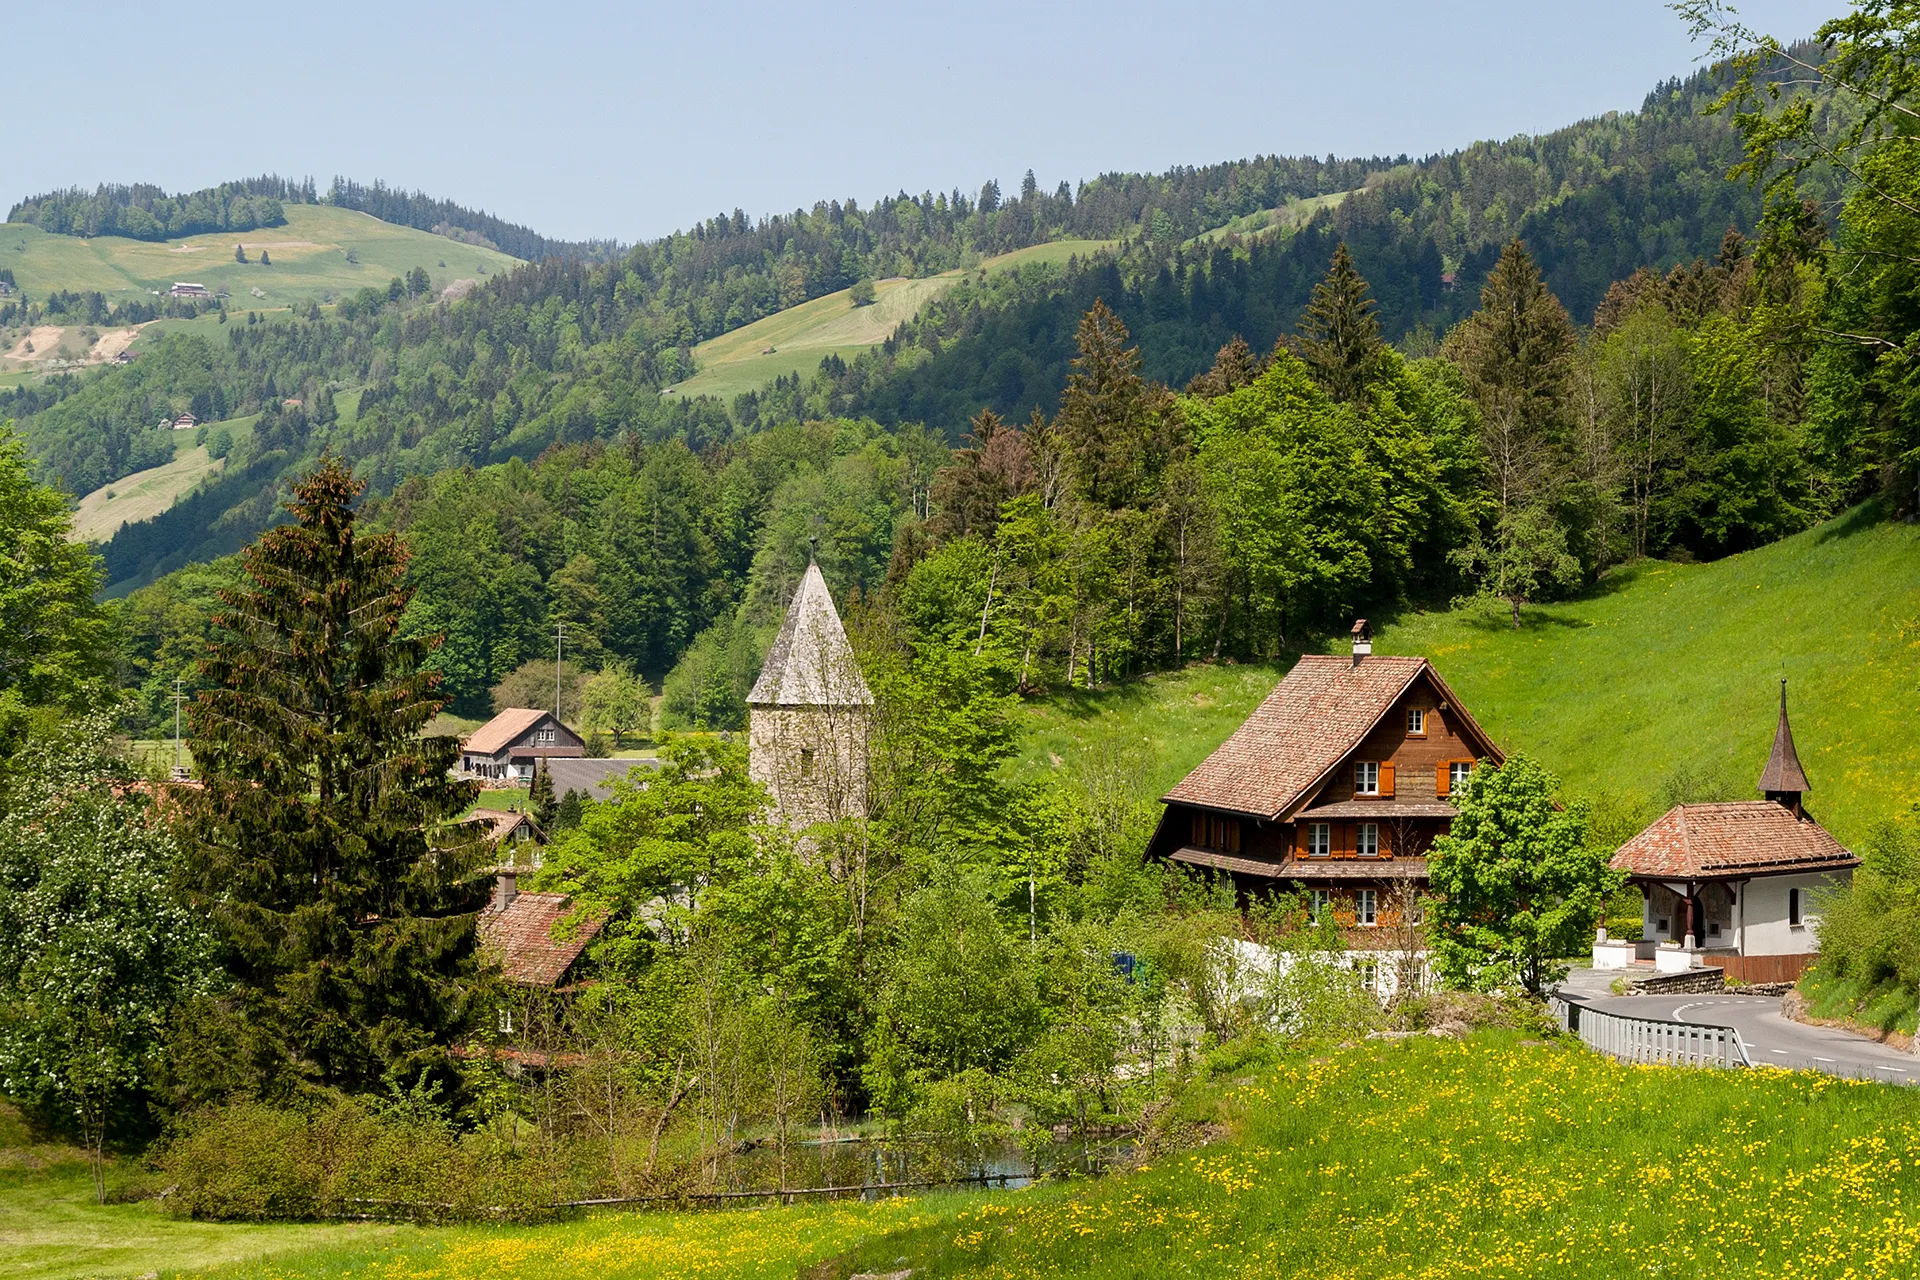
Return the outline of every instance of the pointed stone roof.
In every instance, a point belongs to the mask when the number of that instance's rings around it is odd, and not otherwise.
[[[751,706],[847,707],[873,704],[873,699],[855,659],[826,584],[817,564],[810,563],[791,603],[761,673],[747,700]]]
[[[1812,790],[1797,756],[1787,713],[1785,681],[1781,682],[1779,718],[1771,754],[1760,778],[1757,789],[1763,793],[1803,793]]]

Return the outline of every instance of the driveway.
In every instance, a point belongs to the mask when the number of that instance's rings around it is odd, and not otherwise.
[[[1795,1023],[1781,1016],[1778,997],[1678,995],[1674,996],[1586,996],[1564,989],[1562,998],[1617,1015],[1736,1028],[1755,1066],[1770,1065],[1894,1083],[1920,1084],[1920,1057],[1894,1049],[1862,1036],[1832,1028]]]

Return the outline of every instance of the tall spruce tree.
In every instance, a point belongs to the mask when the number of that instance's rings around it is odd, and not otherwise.
[[[1157,447],[1166,392],[1147,383],[1140,373],[1141,358],[1122,319],[1101,300],[1096,300],[1078,325],[1078,351],[1053,424],[1071,454],[1073,477],[1080,496],[1096,506],[1118,508],[1135,499],[1157,470],[1161,451]]]
[[[1481,412],[1482,434],[1500,519],[1508,520],[1521,508],[1546,497],[1558,476],[1571,392],[1572,358],[1578,338],[1565,309],[1545,284],[1537,267],[1517,238],[1507,245],[1481,292],[1481,308],[1449,334],[1445,353],[1461,368]]]
[[[1358,399],[1376,375],[1383,347],[1369,285],[1358,271],[1344,241],[1336,247],[1326,276],[1316,285],[1299,325],[1299,351],[1314,377],[1336,402],[1345,403]]]
[[[307,1084],[360,1088],[432,1065],[464,1020],[475,977],[475,914],[482,895],[467,877],[480,844],[457,820],[474,798],[477,785],[452,778],[456,740],[422,733],[438,709],[437,674],[424,665],[434,643],[402,637],[407,549],[393,534],[358,538],[353,504],[361,487],[341,461],[330,457],[294,487],[293,524],[272,530],[243,552],[244,588],[219,593],[227,608],[202,669],[211,686],[192,707],[192,751],[203,787],[187,796],[187,882],[215,927],[236,989],[215,1026],[192,1032],[203,1048],[224,1051],[219,1073],[225,1086],[281,1094]]]

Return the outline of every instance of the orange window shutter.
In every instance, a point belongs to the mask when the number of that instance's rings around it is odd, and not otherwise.
[[[1309,856],[1308,842],[1309,832],[1309,823],[1297,821],[1294,825],[1294,855],[1300,859]]]
[[[1379,770],[1379,795],[1383,798],[1392,798],[1395,793],[1395,766],[1393,762],[1389,761],[1380,763]]]
[[[1437,762],[1435,770],[1436,796],[1441,799],[1450,796],[1450,784],[1451,762],[1444,759]]]

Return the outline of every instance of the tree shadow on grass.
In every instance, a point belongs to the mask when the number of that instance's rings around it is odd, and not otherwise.
[[[1871,499],[1854,507],[1842,515],[1819,527],[1814,540],[1818,544],[1841,540],[1867,531],[1886,521],[1886,513],[1880,499]]]

